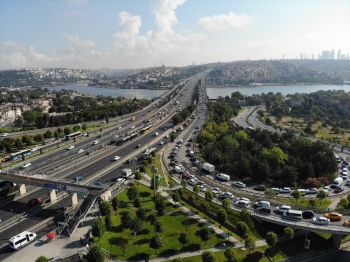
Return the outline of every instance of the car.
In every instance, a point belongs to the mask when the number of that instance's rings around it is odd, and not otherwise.
[[[115,156],[111,159],[115,161],[116,161],[120,159],[120,156]]]
[[[347,166],[349,165],[349,162],[346,160],[344,160],[343,163],[344,164]]]
[[[173,161],[176,163],[178,163],[178,161],[179,163],[178,158],[175,157]]]
[[[129,159],[125,162],[128,164],[135,162],[134,161],[134,159],[132,158],[130,159]]]
[[[188,182],[188,184],[192,185],[196,185],[196,181],[193,179],[189,179]]]
[[[278,206],[275,210],[276,213],[281,214],[282,214],[286,211],[290,210],[291,208],[291,206],[281,205],[283,206]]]
[[[195,175],[189,175],[190,179],[192,179],[196,180],[197,179]]]
[[[343,167],[342,170],[343,172],[347,172],[348,170],[348,168],[347,167]]]
[[[163,145],[164,143],[165,142],[161,141],[160,140],[159,145]]]
[[[160,134],[157,132],[155,132],[155,136],[158,136]]]
[[[292,192],[290,188],[285,188],[287,187],[281,189],[280,188],[279,193],[283,193],[281,194],[286,193],[291,193]]]
[[[189,180],[190,178],[188,174],[184,173],[183,175],[182,173],[182,179],[184,179]]]
[[[200,191],[203,192],[204,192],[208,189],[203,185],[200,186]]]
[[[94,185],[97,186],[102,186],[101,182],[95,182]]]
[[[325,217],[316,217],[312,219],[312,223],[314,223],[316,225],[328,225],[330,223],[330,219],[329,219]]]
[[[331,190],[330,186],[323,186],[321,189],[329,191]]]
[[[240,197],[235,200],[237,201],[241,201],[239,200],[246,201],[250,202],[251,201],[247,198],[243,197]]]
[[[222,192],[221,189],[220,189],[216,187],[214,188],[212,188],[212,193],[215,195],[217,195],[221,193]]]
[[[231,193],[229,192],[225,192],[219,196],[220,199],[224,199],[227,198],[231,199],[235,196]]]
[[[135,127],[136,126],[131,126],[130,129],[134,129]]]
[[[103,133],[102,133],[97,136],[100,138],[103,136]]]
[[[315,215],[313,211],[311,210],[304,210],[303,212],[302,210],[302,215],[303,219],[310,219],[314,217]]]
[[[28,205],[31,206],[38,205],[36,204],[41,204],[42,202],[42,198],[34,198],[36,199],[32,199],[28,201]]]
[[[175,151],[176,149],[176,152],[179,148],[177,146],[175,147],[174,147],[173,151]]]
[[[117,178],[117,182],[124,182],[125,180],[125,178],[119,177]]]
[[[84,149],[79,149],[77,152],[78,154],[84,152]]]
[[[350,226],[350,220],[345,220],[344,222],[344,226]]]
[[[256,210],[256,212],[262,213],[267,215],[271,214],[271,209],[266,207],[258,207]]]
[[[199,162],[201,161],[197,160],[193,162],[195,165],[199,165],[201,163]]]
[[[265,191],[266,189],[267,188],[263,185],[257,185],[253,187],[254,190],[259,191]]]
[[[251,201],[241,200],[237,200],[239,201],[235,201],[234,204],[234,205],[239,207],[241,208],[245,208],[249,206],[250,202]]]
[[[325,213],[324,216],[325,217],[331,220],[334,220],[341,221],[343,217],[342,214],[335,212],[328,212],[330,213]]]
[[[138,148],[142,147],[141,146],[141,144],[139,144],[135,147]]]
[[[96,140],[92,142],[92,145],[96,145],[100,142],[97,140]]]
[[[198,181],[197,184],[202,185],[206,185],[206,183],[202,181]]]
[[[76,146],[72,145],[70,146],[65,149],[70,150],[74,149],[74,147]]]
[[[245,188],[247,186],[245,184],[239,181],[236,181],[232,183],[232,187],[233,186],[241,188]]]
[[[73,179],[77,182],[83,180],[83,176],[78,176]]]
[[[9,136],[8,135],[8,133],[4,133],[0,136],[5,137]]]
[[[24,169],[32,165],[30,164],[32,163],[26,163],[20,167],[23,169]]]
[[[350,180],[348,180],[345,185],[348,186],[350,186]]]
[[[171,161],[170,164],[171,166],[175,166],[176,165],[175,161]]]
[[[345,188],[338,186],[337,185],[334,191],[334,193],[339,193],[345,190],[343,189]]]
[[[317,188],[308,188],[310,189],[306,189],[306,193],[309,194],[316,194],[318,192]]]

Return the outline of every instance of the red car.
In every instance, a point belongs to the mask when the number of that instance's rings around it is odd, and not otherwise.
[[[349,165],[349,162],[347,161],[343,161],[343,164],[348,165]]]
[[[190,178],[188,174],[182,174],[182,179],[186,179],[186,180],[190,179]]]
[[[29,206],[33,206],[41,203],[42,201],[42,199],[40,198],[34,198],[36,199],[31,199],[28,203]]]

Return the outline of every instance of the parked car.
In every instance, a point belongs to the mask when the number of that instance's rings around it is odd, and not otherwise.
[[[193,186],[196,185],[196,181],[193,179],[189,179],[188,182],[188,184],[193,185]]]
[[[292,192],[290,188],[285,188],[287,187],[281,189],[280,188],[279,193],[291,193]]]
[[[348,186],[350,186],[350,180],[348,180],[345,185]]]
[[[263,185],[257,185],[253,187],[254,190],[259,191],[265,191],[266,189],[267,188]]]
[[[212,188],[212,193],[215,195],[221,194],[222,193],[221,189],[220,189],[216,187],[214,188]]]
[[[313,211],[311,210],[304,210],[302,213],[303,220],[304,219],[310,219],[314,218],[315,215]]]
[[[117,177],[117,182],[124,182],[125,180],[125,178],[119,177],[118,179]]]
[[[306,193],[309,194],[316,194],[318,192],[317,188],[308,188],[310,189],[306,189]]]
[[[203,185],[200,186],[200,191],[203,192],[204,192],[208,189]]]
[[[84,149],[79,149],[77,152],[77,154],[84,152]]]
[[[161,141],[160,140],[159,145],[163,145],[164,143],[165,142]]]
[[[270,208],[262,207],[258,207],[256,210],[256,212],[262,213],[267,215],[271,214],[271,209]]]
[[[227,198],[231,199],[235,196],[231,193],[229,192],[225,192],[219,196],[220,199],[224,199]]]
[[[330,219],[329,219],[325,217],[315,217],[317,218],[313,218],[312,221],[315,225],[328,225],[330,223]]]
[[[343,187],[337,186],[334,191],[334,193],[339,193],[345,190],[344,189]]]
[[[42,202],[42,198],[34,198],[36,199],[32,199],[28,201],[28,205],[31,206],[38,205],[36,204],[41,204]]]
[[[290,210],[291,208],[291,206],[283,205],[282,206],[278,206],[275,210],[276,213],[281,214],[282,214],[286,211]]]
[[[232,183],[232,187],[233,186],[241,188],[245,188],[247,186],[245,184],[239,181],[236,181]]]
[[[331,213],[326,213],[325,212],[324,217],[331,219],[329,220],[334,220],[341,221],[343,217],[342,214],[335,212],[329,212]]]
[[[235,201],[234,205],[239,207],[241,208],[245,208],[249,206],[250,202],[251,201],[241,200],[237,200],[239,201]]]

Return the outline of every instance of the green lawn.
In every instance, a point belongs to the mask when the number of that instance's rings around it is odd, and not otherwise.
[[[158,171],[158,173],[156,174],[160,175],[161,179],[159,185],[167,187],[167,182],[164,176],[163,170],[160,161],[161,161],[160,157],[161,157],[158,153],[153,159],[153,163],[146,166],[145,165],[146,172],[151,178],[153,175],[152,170],[151,172],[151,167],[153,164],[157,167]]]
[[[294,199],[279,199],[279,198],[275,200],[291,205],[296,205],[306,207],[311,207],[309,204],[309,199],[299,199],[296,203],[296,200]],[[327,208],[332,202],[330,199],[323,199],[322,201],[316,198],[315,197],[316,204],[315,208],[317,209],[326,210]]]

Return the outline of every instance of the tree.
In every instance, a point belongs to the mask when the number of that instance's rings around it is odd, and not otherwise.
[[[236,229],[237,233],[241,238],[241,240],[246,237],[247,233],[249,229],[249,228],[245,222],[241,221],[236,224]]]
[[[183,245],[183,247],[186,245],[188,245],[190,241],[189,238],[188,233],[184,231],[185,232],[181,232],[178,238],[179,242]]]
[[[276,194],[275,191],[274,191],[270,188],[266,188],[265,192],[265,196],[269,199],[270,199],[274,198]]]
[[[128,240],[120,237],[119,237],[115,240],[117,240],[116,243],[117,241],[117,245],[121,247],[123,251],[123,255],[125,254],[125,250],[127,246],[128,242]]]
[[[85,257],[86,261],[89,262],[104,262],[105,260],[105,254],[101,247],[100,247],[97,245],[93,245],[89,247],[88,252]]]
[[[72,132],[71,128],[67,127],[64,128],[64,133],[65,135],[69,135],[71,132],[72,134]]]
[[[134,207],[137,208],[141,207],[141,202],[139,201],[141,201],[139,197],[137,197],[136,199],[135,197],[133,204],[134,202]]]
[[[172,195],[172,198],[175,203],[175,204],[180,201],[180,197],[178,192],[174,192]]]
[[[169,188],[174,188],[175,184],[176,185],[175,181],[171,180],[167,183],[169,184]]]
[[[91,231],[94,237],[95,236],[99,238],[101,238],[105,230],[104,226],[101,220],[102,219],[95,219],[92,224]]]
[[[349,200],[347,198],[344,198],[340,199],[340,200],[338,204],[339,206],[345,209],[347,209],[349,205]]]
[[[133,185],[131,186],[129,186],[126,193],[127,196],[130,201],[134,200],[139,197],[139,193],[140,195],[138,188]]]
[[[212,201],[214,198],[214,196],[212,191],[211,190],[207,190],[206,192],[205,190],[205,199],[208,203],[210,207],[211,200]]]
[[[213,253],[210,251],[206,251],[204,252],[203,252],[201,256],[202,258],[202,262],[215,262],[215,259]]]
[[[247,223],[250,217],[250,213],[248,209],[245,208],[240,212],[240,216],[241,220]]]
[[[289,227],[285,227],[284,229],[284,233],[286,237],[287,240],[291,240],[293,238],[294,234],[294,229]]]
[[[227,212],[222,208],[220,208],[217,213],[216,215],[217,217],[217,221],[222,225],[226,222],[227,218]]]
[[[230,208],[231,202],[230,204],[230,199],[226,198],[222,201],[222,206],[225,211],[226,211],[227,213]]]
[[[297,200],[301,198],[301,192],[300,191],[296,189],[296,191],[295,189],[292,193],[293,198],[296,200],[296,204],[297,202]]]
[[[181,184],[182,187],[185,188],[187,187],[188,183],[188,182],[186,179],[182,179]]]
[[[131,223],[132,217],[130,211],[124,211],[120,213],[121,217],[121,223],[124,228],[129,228],[131,227]]]
[[[141,231],[144,227],[144,223],[143,222],[140,218],[136,217],[135,217],[131,220],[131,224],[130,228],[133,232],[137,232],[136,233]]]
[[[22,142],[29,146],[30,145],[32,144],[32,141],[30,136],[28,135],[23,135],[22,138]]]
[[[225,252],[224,250],[224,255],[228,262],[235,262],[235,253],[234,248],[228,247],[230,248],[226,248]]]
[[[40,256],[34,261],[37,262],[49,262],[49,259],[44,256]]]
[[[164,215],[165,208],[166,206],[164,198],[161,196],[157,195],[155,201],[155,208],[157,211],[158,216],[160,216]]]
[[[267,233],[266,237],[266,241],[268,245],[272,248],[275,247],[276,244],[278,239],[276,234],[273,232],[271,231]]]
[[[211,233],[209,228],[207,228],[209,227],[205,225],[200,231],[200,235],[202,240],[205,241],[205,246],[207,242],[210,239]]]
[[[315,207],[316,205],[316,201],[314,199],[310,199],[308,202],[311,207]]]
[[[255,242],[251,237],[247,237],[245,240],[245,248],[249,250],[249,255],[251,251],[254,250],[256,246]]]
[[[112,200],[112,206],[114,211],[118,211],[117,210],[119,206],[119,201],[117,196],[115,196]]]
[[[163,233],[164,230],[162,222],[161,222],[157,220],[158,221],[155,221],[154,225],[154,229],[155,233]]]
[[[136,180],[141,180],[142,179],[142,175],[140,171],[136,171],[134,174]]]
[[[105,225],[107,229],[108,230],[110,231],[112,227],[112,220],[110,215],[106,215],[108,216],[105,216],[104,221],[105,219]]]
[[[43,134],[39,133],[34,136],[34,140],[37,142],[43,142],[44,141],[44,137]]]
[[[327,193],[323,190],[321,189],[319,190],[318,191],[316,197],[320,200],[320,204],[321,204],[323,199],[325,199],[327,197]]]
[[[144,221],[146,220],[146,210],[145,208],[141,208],[141,207],[137,209],[136,213],[137,217]]]
[[[85,122],[82,126],[82,128],[84,131],[87,130],[87,124]]]
[[[151,239],[149,245],[151,248],[155,250],[155,254],[157,254],[157,250],[160,249],[163,245],[161,238],[159,234],[155,234]]]
[[[110,216],[111,214],[111,207],[108,201],[101,201],[99,204],[99,209],[101,213],[102,216]]]
[[[196,195],[197,197],[199,192],[200,192],[200,188],[199,185],[195,185],[193,188],[193,191]]]

